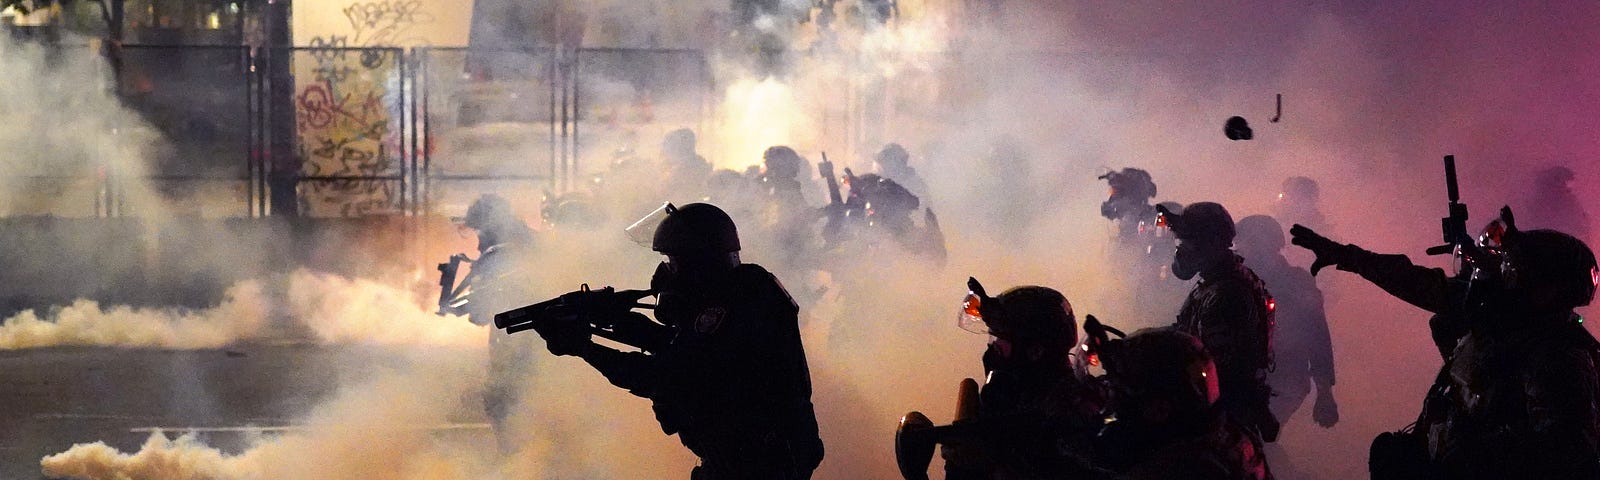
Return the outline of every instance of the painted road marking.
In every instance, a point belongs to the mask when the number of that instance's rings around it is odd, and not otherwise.
[[[432,431],[455,430],[486,430],[492,427],[487,423],[460,423],[458,424],[426,425],[374,426],[334,425],[302,425],[255,427],[248,426],[236,427],[143,427],[130,429],[129,433],[176,432],[284,432],[338,430],[425,430]]]

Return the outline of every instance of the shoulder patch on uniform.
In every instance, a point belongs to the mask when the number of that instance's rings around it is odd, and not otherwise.
[[[709,334],[715,332],[721,325],[727,316],[727,312],[724,308],[718,307],[709,307],[702,310],[695,320],[694,325],[695,331],[702,334]]]

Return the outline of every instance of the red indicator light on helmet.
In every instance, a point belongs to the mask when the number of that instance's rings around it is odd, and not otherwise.
[[[1275,299],[1269,298],[1266,303],[1267,311],[1271,312],[1275,311],[1276,305]]]

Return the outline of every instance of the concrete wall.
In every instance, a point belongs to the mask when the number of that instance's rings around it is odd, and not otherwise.
[[[292,14],[292,26],[294,43],[299,46],[396,47],[406,48],[427,46],[448,47],[466,47],[473,8],[473,1],[445,0],[304,0],[295,2]]]

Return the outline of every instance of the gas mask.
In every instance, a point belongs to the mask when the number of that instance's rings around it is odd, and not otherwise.
[[[650,284],[651,290],[657,291],[657,306],[655,310],[656,319],[662,323],[671,326],[683,325],[685,321],[692,320],[698,307],[696,302],[683,288],[674,267],[667,262],[661,262],[652,277]]]
[[[1171,268],[1173,275],[1181,280],[1188,281],[1194,277],[1208,266],[1209,262],[1206,253],[1201,245],[1192,241],[1179,239]]]

